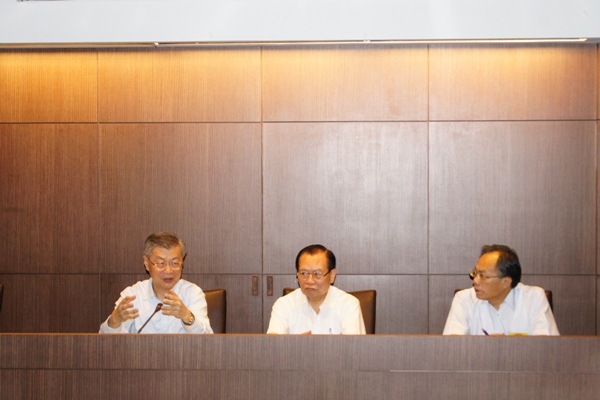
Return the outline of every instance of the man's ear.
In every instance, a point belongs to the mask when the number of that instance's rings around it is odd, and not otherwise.
[[[330,273],[328,275],[330,278],[330,284],[333,285],[335,281],[336,275],[336,269],[332,269]]]
[[[505,287],[512,287],[512,278],[507,276],[503,278]]]
[[[144,255],[143,257],[143,261],[145,268],[148,273],[150,272],[149,267],[149,261],[147,257],[147,256]]]

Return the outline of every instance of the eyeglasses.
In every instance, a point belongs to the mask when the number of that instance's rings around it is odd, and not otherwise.
[[[297,273],[298,278],[308,279],[308,277],[312,275],[315,280],[319,280],[330,273],[332,271],[328,271],[328,272],[324,274],[321,270],[318,270],[311,272],[304,270],[302,270],[298,272]]]
[[[170,262],[160,261],[156,263],[155,263],[148,259],[149,262],[160,271],[163,271],[168,265],[173,271],[177,271],[182,268],[183,262],[179,261],[168,261]]]
[[[474,268],[469,271],[469,276],[471,280],[474,280],[476,276],[477,277],[482,281],[493,278],[501,278],[504,277],[499,275],[493,276],[488,276],[484,275],[482,271],[478,271],[478,270]]]

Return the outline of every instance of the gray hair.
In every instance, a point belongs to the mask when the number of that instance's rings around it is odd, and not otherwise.
[[[170,249],[174,247],[179,246],[180,247],[183,259],[185,259],[186,255],[186,246],[183,240],[173,233],[169,232],[157,232],[151,234],[146,240],[144,246],[144,250],[143,254],[147,257],[151,256],[155,248],[158,247],[166,249]]]

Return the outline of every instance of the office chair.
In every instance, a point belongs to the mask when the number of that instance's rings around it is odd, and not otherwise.
[[[214,333],[226,333],[226,316],[227,310],[226,289],[215,289],[213,290],[205,290],[204,292],[207,305],[207,312],[211,327]]]

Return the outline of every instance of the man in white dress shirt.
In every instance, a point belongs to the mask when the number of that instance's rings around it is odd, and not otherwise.
[[[542,288],[520,284],[521,274],[521,266],[516,252],[507,246],[499,245],[483,246],[481,254],[475,268],[470,271],[469,275],[473,282],[472,288],[457,292],[454,297],[443,333],[445,335],[560,335],[552,311]]]
[[[299,252],[296,258],[296,274],[300,288],[278,299],[273,306],[267,334],[365,334],[365,328],[360,303],[357,298],[333,286],[336,275],[336,261],[334,253],[321,245],[312,245],[306,247]]]
[[[181,279],[186,252],[185,242],[174,234],[167,232],[152,233],[146,240],[143,257],[143,261],[150,278],[144,281],[138,282],[122,291],[113,311],[107,320],[103,322],[100,328],[100,333],[213,333],[207,314],[207,305],[203,291],[196,285],[185,280]]]

